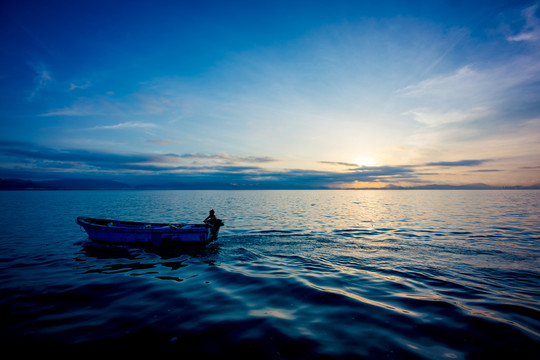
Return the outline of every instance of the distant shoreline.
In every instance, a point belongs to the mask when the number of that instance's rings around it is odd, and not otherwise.
[[[483,184],[449,185],[439,184],[432,184],[420,186],[409,187],[391,186],[380,188],[348,188],[326,187],[310,187],[270,186],[261,184],[252,186],[246,185],[234,185],[225,183],[213,184],[143,184],[131,185],[121,182],[105,180],[72,179],[39,181],[35,181],[16,179],[0,179],[0,191],[40,191],[107,190],[111,191],[116,190],[144,191],[153,190],[218,190],[222,191],[233,190],[463,190],[540,190],[540,184],[529,186],[494,186]]]

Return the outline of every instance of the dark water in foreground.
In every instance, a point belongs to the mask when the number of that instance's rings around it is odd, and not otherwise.
[[[481,359],[488,358],[539,359],[540,346],[540,191],[137,191],[52,191],[48,192],[0,192],[0,339],[4,351],[17,348],[19,354],[35,349],[43,354],[72,350],[80,355],[114,349],[127,356],[145,350],[156,356],[164,351],[179,358],[195,358],[205,354],[260,359],[366,358],[371,359]],[[212,207],[225,222],[218,241],[205,250],[159,251],[89,244],[74,220],[79,215],[129,220],[200,222]]]

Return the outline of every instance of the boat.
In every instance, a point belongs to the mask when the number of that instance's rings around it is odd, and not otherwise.
[[[205,245],[217,239],[219,229],[224,223],[218,219],[212,222],[207,222],[203,224],[175,224],[123,221],[118,220],[100,219],[80,216],[76,221],[86,232],[91,241],[102,243],[106,243],[123,244],[141,246],[153,246],[157,247],[161,246],[178,245]]]

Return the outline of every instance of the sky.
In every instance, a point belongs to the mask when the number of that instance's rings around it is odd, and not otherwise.
[[[0,178],[43,180],[67,178],[96,178],[135,183],[167,183],[198,184],[203,187],[268,188],[374,188],[421,186],[433,184],[462,185],[480,183],[496,186],[531,186],[540,183],[540,1],[383,1],[157,1],[40,1],[6,0],[0,3]]]

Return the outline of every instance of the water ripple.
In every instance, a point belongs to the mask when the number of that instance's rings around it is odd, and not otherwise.
[[[0,229],[8,229],[0,239],[0,315],[4,321],[0,333],[3,342],[16,349],[69,350],[87,354],[120,348],[125,356],[150,348],[154,355],[172,351],[188,358],[207,355],[269,359],[338,359],[342,358],[435,359],[535,358],[540,352],[540,256],[538,220],[539,192],[346,192],[105,192],[33,193],[35,198],[4,193],[3,204],[26,203],[3,215]],[[193,214],[202,206],[219,209],[227,222],[218,242],[202,250],[166,249],[146,249],[90,244],[77,229],[62,226],[83,213],[122,214],[135,220],[150,216],[165,222],[173,209]],[[37,204],[51,203],[51,213],[37,212]]]

